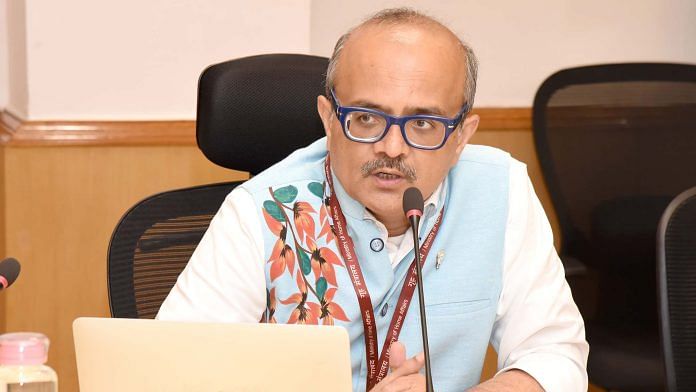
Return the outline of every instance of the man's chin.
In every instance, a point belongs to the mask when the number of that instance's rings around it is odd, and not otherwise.
[[[403,214],[402,201],[405,190],[414,185],[405,180],[401,180],[398,184],[394,184],[390,186],[379,186],[373,179],[374,176],[370,176],[362,181],[354,187],[355,195],[350,195],[370,211],[374,215],[378,217],[387,217],[393,219]]]
[[[403,193],[390,195],[393,197],[385,197],[385,195],[379,195],[382,197],[375,197],[374,199],[366,200],[366,203],[363,203],[367,209],[369,211],[376,217],[383,219],[400,217],[403,213],[402,202]]]

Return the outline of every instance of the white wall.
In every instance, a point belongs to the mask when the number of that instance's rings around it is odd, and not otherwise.
[[[6,0],[0,0],[0,111],[7,105],[8,97],[8,64],[7,41],[7,4]]]
[[[119,0],[0,0],[0,106],[30,120],[81,120],[193,119],[195,115],[196,84],[199,73],[209,64],[241,56],[271,52],[311,53],[328,56],[338,36],[373,11],[389,6],[410,5],[439,18],[473,45],[480,58],[481,66],[477,105],[493,107],[515,106],[530,107],[536,89],[547,76],[559,69],[584,64],[631,61],[696,62],[696,0],[447,0],[437,1],[415,0],[259,0],[252,2],[241,0]],[[3,41],[8,29],[9,42]]]
[[[472,45],[480,60],[480,74],[476,105],[494,107],[531,107],[536,90],[546,77],[558,70],[573,66],[612,62],[647,61],[696,63],[696,0],[504,0],[394,1],[354,0],[350,2],[339,0],[312,1],[311,51],[315,54],[329,56],[337,37],[349,27],[359,22],[370,13],[386,7],[409,5],[437,18],[449,26],[461,37]]]
[[[6,109],[22,118],[26,118],[28,107],[28,100],[26,50],[25,0],[3,0],[3,13],[0,18],[3,23],[0,27],[3,31],[4,37],[0,36],[0,73],[2,73],[0,87],[4,101],[1,107]]]
[[[268,52],[309,52],[310,0],[259,0],[252,2],[241,0],[123,0],[115,1],[93,0],[29,0],[26,5],[26,40],[29,108],[27,117],[32,120],[45,119],[190,119],[195,117],[196,90],[198,75],[207,65],[237,57]]]

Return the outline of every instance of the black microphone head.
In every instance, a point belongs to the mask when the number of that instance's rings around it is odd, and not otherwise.
[[[410,187],[404,192],[403,199],[403,210],[407,217],[414,215],[421,216],[423,212],[424,207],[424,203],[422,194],[417,187]]]
[[[8,287],[14,283],[18,276],[21,268],[19,263],[16,259],[9,257],[0,262],[0,278],[4,278],[7,282],[7,283],[4,287],[0,287],[0,289]]]

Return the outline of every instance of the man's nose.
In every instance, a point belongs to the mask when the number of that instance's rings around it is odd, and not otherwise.
[[[392,124],[387,131],[386,135],[378,142],[374,143],[375,153],[383,153],[387,156],[393,158],[407,154],[410,148],[404,139],[400,128],[398,124]]]

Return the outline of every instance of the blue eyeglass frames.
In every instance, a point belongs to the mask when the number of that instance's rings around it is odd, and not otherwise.
[[[392,116],[380,111],[368,108],[356,107],[345,107],[341,106],[333,90],[331,90],[331,95],[335,105],[338,118],[346,137],[352,141],[364,143],[375,143],[383,139],[393,124],[399,125],[403,138],[408,145],[414,148],[426,150],[436,150],[442,147],[453,132],[461,122],[470,107],[466,103],[454,118],[430,115]]]

